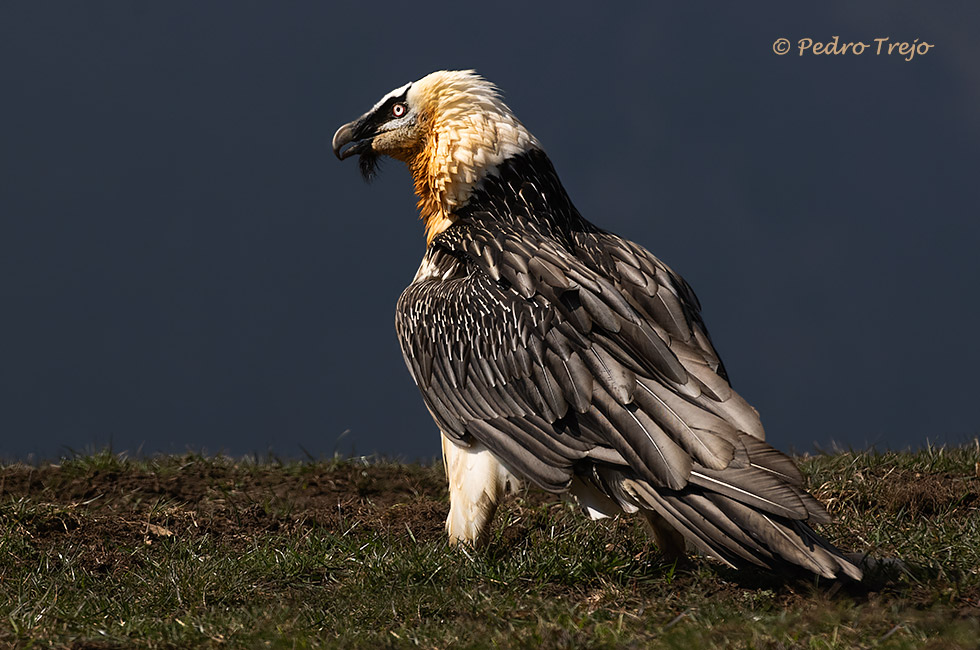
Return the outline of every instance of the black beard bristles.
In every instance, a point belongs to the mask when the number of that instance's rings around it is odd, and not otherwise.
[[[369,183],[377,176],[380,163],[380,156],[372,151],[363,153],[359,155],[359,166],[360,172],[365,181]]]

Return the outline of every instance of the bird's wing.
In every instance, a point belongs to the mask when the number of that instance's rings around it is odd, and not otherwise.
[[[496,271],[499,263],[510,264],[507,274],[535,270],[543,271],[545,267],[523,255],[502,259],[503,248],[497,249],[495,260],[487,248],[456,249],[445,235],[428,252],[419,277],[401,294],[396,311],[396,329],[409,370],[422,392],[427,407],[444,434],[463,444],[472,438],[482,442],[515,471],[547,490],[560,491],[568,487],[574,464],[604,442],[555,431],[555,423],[566,417],[571,409],[589,410],[593,397],[594,372],[584,362],[580,351],[587,343],[554,306],[555,290],[547,284],[558,278],[535,275],[521,293],[517,285],[508,285]]]
[[[679,311],[692,332],[685,338],[664,333],[682,325],[665,326],[649,313],[658,311],[624,289],[622,277],[610,279],[547,237],[495,227],[493,232],[461,221],[445,232],[429,252],[430,279],[413,282],[399,300],[395,323],[407,364],[442,432],[463,443],[471,437],[486,445],[508,466],[547,490],[565,490],[577,465],[595,463],[620,466],[656,488],[680,490],[693,483],[780,516],[803,520],[822,511],[800,493],[801,477],[792,462],[702,403],[707,399],[723,404],[719,379],[704,381],[688,367],[695,363],[711,367],[710,342],[699,341],[687,295],[671,293],[662,309]]]
[[[732,389],[726,370],[712,343],[700,314],[700,302],[687,282],[643,247],[610,233],[576,233],[576,255],[607,278],[625,298],[636,312],[667,344],[672,353],[680,360],[692,381],[687,384],[673,386],[689,400],[730,422],[739,430],[764,440],[764,430],[757,411]]]

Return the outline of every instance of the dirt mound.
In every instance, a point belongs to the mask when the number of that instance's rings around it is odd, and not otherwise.
[[[128,548],[173,536],[191,538],[209,535],[228,545],[246,547],[257,535],[278,532],[287,533],[315,525],[342,532],[356,523],[359,531],[408,533],[420,538],[440,537],[448,503],[441,467],[386,465],[364,466],[353,462],[281,466],[240,464],[203,459],[174,460],[156,467],[137,465],[83,468],[50,465],[42,467],[10,466],[0,469],[0,497],[12,522],[39,551],[69,545],[81,550],[86,566],[99,571],[126,570],[130,564]]]

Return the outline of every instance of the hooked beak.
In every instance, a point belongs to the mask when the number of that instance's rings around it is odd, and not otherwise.
[[[371,149],[371,142],[370,137],[364,137],[365,134],[360,133],[361,120],[356,120],[340,127],[333,136],[332,144],[333,152],[340,161],[354,155],[369,152]],[[350,147],[343,149],[346,145],[353,143]]]

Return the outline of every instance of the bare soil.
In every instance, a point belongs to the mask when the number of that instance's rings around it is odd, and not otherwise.
[[[89,549],[92,564],[112,568],[125,562],[127,544],[150,543],[157,537],[208,534],[229,545],[245,545],[258,533],[291,532],[313,523],[335,530],[356,526],[362,531],[410,530],[418,539],[440,536],[448,504],[440,468],[340,465],[322,473],[287,473],[277,466],[242,466],[191,462],[168,476],[153,472],[96,470],[84,475],[63,472],[59,466],[31,467],[16,465],[0,469],[0,498],[5,500],[25,498],[51,506],[52,513],[19,523],[40,546],[61,544],[66,538]]]

